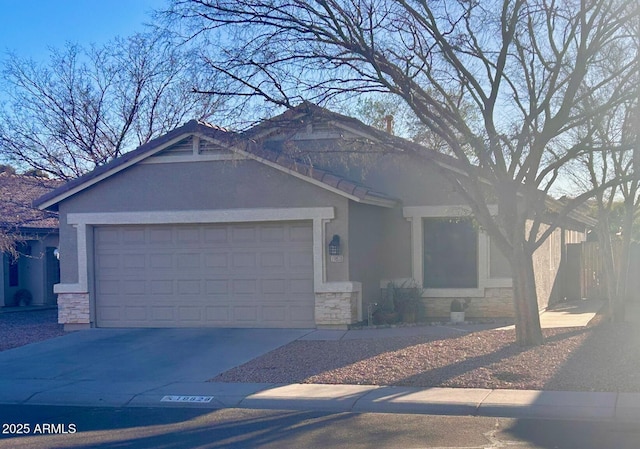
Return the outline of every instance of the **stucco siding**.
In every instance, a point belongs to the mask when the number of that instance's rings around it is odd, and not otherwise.
[[[0,254],[2,265],[0,272],[0,306],[9,305],[13,304],[13,297],[18,290],[26,289],[32,294],[32,305],[42,305],[50,303],[50,299],[51,295],[48,290],[53,286],[47,284],[47,248],[54,248],[58,246],[58,236],[55,232],[51,234],[39,237],[25,241],[25,248],[29,248],[27,254],[21,254],[18,260],[18,283],[14,286],[9,286],[9,276],[10,256],[7,254]]]
[[[579,242],[584,240],[584,232],[576,230],[568,230],[557,228],[553,232],[534,253],[533,258],[534,273],[536,282],[536,290],[539,309],[543,310],[556,303],[564,298],[564,267],[567,242]],[[540,233],[548,229],[548,225],[541,225]],[[530,229],[530,222],[527,229]]]
[[[254,161],[218,161],[213,162],[150,164],[140,164],[129,168],[77,194],[65,202],[67,212],[104,212],[154,210],[194,210],[275,207],[308,207],[338,202],[343,199],[332,193],[289,175]]]
[[[49,295],[48,289],[53,286],[47,284],[47,247],[57,247],[58,243],[58,236],[50,235],[38,240],[30,241],[29,243],[32,249],[31,256],[24,259],[25,276],[23,288],[27,288],[32,293],[33,299],[32,305],[43,305],[48,303]]]
[[[534,272],[536,281],[536,290],[538,301],[538,305],[540,310],[546,309],[549,305],[557,301],[558,290],[554,286],[559,285],[559,269],[562,252],[560,241],[561,229],[556,229],[542,245],[538,248],[534,254],[533,259]]]
[[[384,278],[385,240],[390,230],[386,228],[387,222],[386,218],[390,211],[379,207],[351,203],[349,214],[349,241],[350,263],[349,272],[352,280],[362,283],[362,299],[364,312],[369,304],[378,302],[380,294],[380,281]]]
[[[60,204],[60,249],[62,258],[61,283],[78,283],[77,230],[66,223],[66,217],[72,213],[107,212],[174,211],[232,209],[311,207],[332,206],[335,210],[335,218],[326,224],[326,235],[338,234],[347,237],[348,229],[348,199],[254,161],[218,161],[214,162],[159,164],[142,164],[131,167],[71,197]],[[327,281],[349,281],[348,264],[349,253],[345,253],[345,263],[337,266],[327,265]]]
[[[440,205],[459,204],[464,202],[463,198],[454,191],[453,184],[443,175],[442,170],[430,162],[427,158],[391,150],[381,152],[379,147],[373,148],[360,141],[348,138],[340,139],[323,139],[319,133],[316,140],[290,140],[285,143],[272,141],[267,144],[295,157],[310,161],[312,165],[324,168],[340,176],[361,183],[393,197],[402,199],[403,206],[426,205]],[[314,134],[308,134],[309,138],[313,138]]]
[[[401,207],[385,212],[383,219],[384,226],[383,239],[383,256],[381,261],[383,269],[383,280],[404,279],[412,277],[411,254],[411,224],[403,215]]]
[[[74,226],[67,224],[66,219],[68,213],[71,205],[71,201],[66,202],[62,202],[59,207],[60,230],[59,237],[60,269],[60,278],[62,283],[74,284],[79,282],[78,275],[78,263],[77,230]],[[76,211],[80,209],[74,208]]]
[[[0,306],[4,306],[7,304],[6,299],[8,294],[7,289],[8,291],[7,283],[8,285],[8,257],[5,253],[0,253],[0,286],[3,286],[0,289]]]
[[[508,260],[501,252],[493,240],[489,236],[489,269],[488,274],[490,279],[501,279],[512,278],[511,267]]]

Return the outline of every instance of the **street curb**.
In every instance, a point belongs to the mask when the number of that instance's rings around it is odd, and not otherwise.
[[[209,409],[233,408],[324,411],[329,412],[424,414],[440,415],[606,421],[640,422],[640,393],[546,391],[403,387],[399,386],[308,384],[259,384],[192,382],[177,382],[162,385],[144,382],[121,382],[116,384],[85,381],[70,382],[33,380],[28,382],[0,383],[0,404],[121,407],[195,407]]]

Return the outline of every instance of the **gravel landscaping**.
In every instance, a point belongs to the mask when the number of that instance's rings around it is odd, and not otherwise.
[[[57,323],[57,309],[48,309],[44,310],[38,310],[14,312],[6,312],[0,313],[0,351],[2,351],[32,343],[64,335],[63,326]]]
[[[532,348],[521,348],[515,344],[515,332],[511,330],[484,330],[453,338],[401,337],[331,341],[295,341],[252,361],[213,378],[212,382],[304,383],[339,384],[394,385],[425,387],[448,387],[471,388],[640,392],[640,331],[637,325],[626,323],[613,325],[598,315],[588,327],[552,329],[544,329],[545,345]]]

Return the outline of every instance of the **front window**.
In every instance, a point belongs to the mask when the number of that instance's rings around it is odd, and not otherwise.
[[[444,288],[478,288],[478,229],[470,218],[423,218],[424,272],[424,287],[433,289]]]

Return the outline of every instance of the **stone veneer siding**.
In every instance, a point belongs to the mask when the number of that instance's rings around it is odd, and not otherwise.
[[[359,292],[324,292],[320,293],[316,293],[315,308],[315,319],[317,327],[332,328],[347,328],[348,325],[356,322],[358,317],[358,306]]]
[[[90,327],[89,294],[87,293],[60,293],[57,298],[58,306],[58,321],[60,324],[64,324],[66,330]]]
[[[443,318],[449,319],[450,313],[450,304],[453,299],[466,300],[468,304],[465,315],[466,319],[495,318],[514,318],[513,296],[511,288],[485,288],[485,297],[463,298],[465,297],[433,298],[424,298],[423,302],[425,313],[425,317],[427,320]]]

